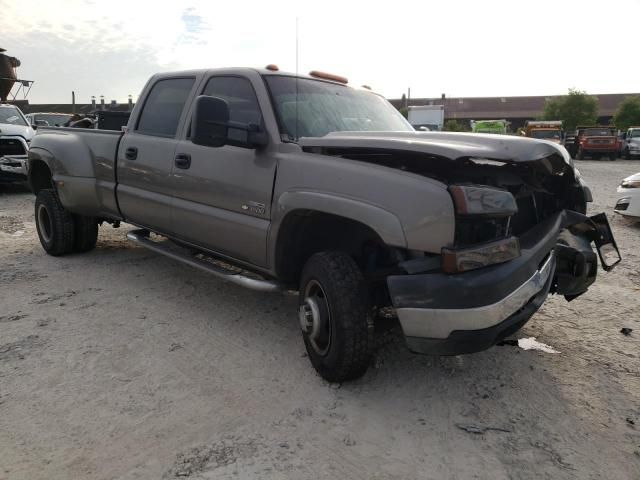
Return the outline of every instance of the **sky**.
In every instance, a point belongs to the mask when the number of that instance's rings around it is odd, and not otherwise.
[[[28,98],[31,103],[70,103],[73,89],[78,103],[89,103],[92,95],[125,103],[129,94],[135,100],[150,74],[162,71],[237,66],[261,67],[273,63],[286,71],[306,73],[315,69],[347,76],[354,85],[367,84],[388,98],[398,98],[411,87],[411,97],[438,97],[443,93],[450,97],[565,94],[570,87],[593,93],[640,93],[640,67],[636,52],[640,0],[538,0],[534,1],[448,0],[309,1],[247,0],[235,1],[59,0],[35,1],[0,0],[0,46],[22,61],[18,77],[35,81]]]

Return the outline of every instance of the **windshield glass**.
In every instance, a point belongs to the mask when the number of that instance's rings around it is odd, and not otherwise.
[[[640,138],[640,129],[635,129],[630,131],[629,136],[631,138]]]
[[[595,128],[588,128],[590,129],[586,129],[584,135],[587,136],[612,136],[614,135],[613,131],[609,129]]]
[[[560,139],[560,132],[556,130],[534,130],[532,131],[531,132],[531,137],[541,139]]]
[[[38,125],[49,126],[64,126],[67,121],[71,118],[71,115],[63,114],[35,114],[34,117],[35,122],[38,122]],[[39,122],[47,122],[45,123],[41,123]]]
[[[0,123],[3,124],[26,126],[27,124],[23,117],[17,108],[10,107],[0,107]]]
[[[341,85],[307,79],[299,79],[283,76],[266,76],[266,81],[269,87],[278,117],[282,136],[290,140],[295,140],[301,137],[321,137],[331,132],[350,131],[415,131],[407,121],[392,105],[383,98],[370,92],[358,90]]]

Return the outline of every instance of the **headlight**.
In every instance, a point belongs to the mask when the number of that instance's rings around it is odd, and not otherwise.
[[[453,198],[457,214],[462,215],[510,216],[518,212],[518,208],[515,199],[510,192],[486,186],[460,185],[451,185],[449,190]]]
[[[623,180],[620,185],[623,188],[640,188],[640,179],[637,179],[633,180]]]

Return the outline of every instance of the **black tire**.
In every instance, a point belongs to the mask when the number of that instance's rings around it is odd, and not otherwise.
[[[584,155],[581,149],[579,149],[576,154],[576,160],[583,160],[584,156]]]
[[[624,149],[622,157],[627,160],[633,159],[631,158],[633,157],[629,154],[629,150],[628,149]]]
[[[617,155],[615,154],[610,154],[608,157],[609,161],[615,161],[617,157]]]
[[[368,290],[360,270],[354,261],[348,254],[341,252],[322,252],[314,255],[306,262],[301,277],[299,299],[300,310],[299,315],[305,346],[312,364],[321,377],[330,382],[340,382],[359,378],[366,372],[371,359],[374,333],[373,320],[370,314]],[[317,321],[313,313],[313,305],[310,301],[316,303]]]
[[[65,210],[61,204],[56,193],[53,189],[43,189],[38,192],[35,204],[35,218],[38,235],[42,246],[47,253],[54,256],[64,255],[73,251],[74,241],[74,224],[72,214]]]
[[[98,223],[96,218],[73,214],[73,217],[75,230],[73,251],[80,253],[87,252],[95,248],[97,242],[98,232]]]

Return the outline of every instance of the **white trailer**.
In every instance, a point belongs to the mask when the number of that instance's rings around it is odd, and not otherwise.
[[[442,130],[444,123],[444,105],[425,105],[423,106],[412,106],[408,107],[408,120],[415,129],[418,130],[422,127],[426,127],[430,130],[434,130],[438,131]]]

